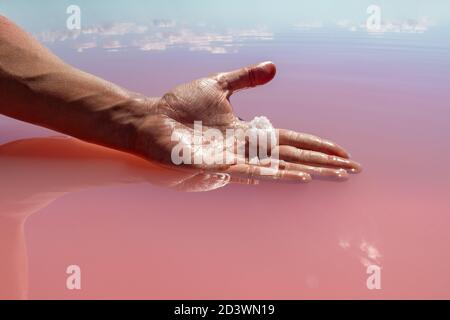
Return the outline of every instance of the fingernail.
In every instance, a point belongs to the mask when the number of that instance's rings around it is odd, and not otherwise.
[[[266,67],[264,66],[271,64],[269,65],[273,65],[275,64],[271,61],[266,61],[259,64],[260,67]]]
[[[354,161],[352,161],[353,169],[352,167],[349,171],[352,173],[360,173],[362,171],[362,167],[361,164],[358,163]]]
[[[260,63],[258,66],[259,69],[263,71],[263,74],[259,75],[263,77],[262,79],[258,79],[265,83],[271,80],[272,80],[276,73],[276,67],[274,63],[270,61],[265,61],[267,62]]]

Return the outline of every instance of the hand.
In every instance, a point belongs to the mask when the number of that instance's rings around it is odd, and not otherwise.
[[[163,96],[152,103],[149,116],[141,127],[139,145],[145,156],[167,163],[172,163],[171,154],[176,142],[171,140],[173,132],[181,129],[190,137],[194,136],[193,121],[202,121],[203,131],[213,128],[223,132],[227,129],[248,128],[249,124],[235,116],[229,99],[234,92],[243,89],[265,84],[275,76],[276,71],[275,64],[267,62],[230,72],[220,73],[193,81],[176,87]],[[282,129],[277,130],[279,146],[277,150],[279,154],[279,169],[270,177],[275,179],[309,181],[312,176],[344,179],[348,177],[347,170],[351,172],[358,172],[362,169],[359,164],[349,159],[348,153],[342,148],[333,142],[310,135]],[[249,164],[233,164],[227,166],[201,163],[189,165],[206,170],[221,171],[256,178],[267,178],[267,172],[263,172],[261,166]],[[220,149],[215,152],[237,157],[235,148],[224,148],[219,143]],[[210,144],[207,139],[202,145],[202,152],[212,152],[210,148],[215,148],[217,144]]]
[[[139,129],[137,145],[140,154],[151,159],[172,165],[171,153],[178,141],[172,141],[172,135],[176,129],[183,134],[181,141],[185,140],[187,145],[194,134],[194,121],[202,121],[203,133],[209,129],[216,129],[223,133],[228,129],[244,129],[249,127],[248,123],[239,119],[234,113],[230,101],[231,95],[236,91],[265,84],[275,77],[276,67],[271,61],[229,72],[216,74],[177,86],[161,98],[151,101],[148,115]],[[248,153],[246,163],[234,163],[230,165],[206,164],[189,164],[190,167],[198,168],[209,171],[219,171],[257,179],[262,178],[268,178],[286,180],[310,181],[312,176],[346,179],[349,172],[355,173],[361,171],[361,166],[354,161],[350,160],[347,152],[335,143],[312,135],[277,128],[278,140],[277,150],[279,154],[278,169],[268,176],[263,166],[248,163]],[[235,148],[212,143],[206,139],[202,144],[201,153],[215,152],[234,157],[236,161],[239,157]],[[193,154],[198,150],[191,150]]]
[[[309,181],[311,176],[347,178],[347,170],[354,172],[360,171],[360,165],[348,158],[348,154],[340,147],[329,141],[313,136],[280,129],[276,131],[278,148],[269,150],[280,156],[271,163],[276,165],[276,170],[270,170],[271,176],[260,163],[254,165],[252,151],[266,147],[262,144],[255,146],[244,137],[235,134],[233,144],[223,146],[223,134],[229,129],[246,130],[251,126],[234,115],[229,99],[235,91],[267,83],[274,77],[276,70],[274,63],[268,62],[234,71],[216,74],[176,87],[161,98],[151,99],[130,93],[126,90],[105,80],[67,65],[11,21],[0,15],[0,49],[2,56],[0,67],[0,91],[4,92],[0,106],[0,113],[13,118],[45,127],[93,143],[135,154],[148,159],[172,165],[172,152],[179,143],[171,138],[179,138],[191,155],[205,159],[214,154],[232,162],[226,165],[202,161],[186,166],[208,171],[229,173],[252,178],[267,178]],[[203,130],[199,134],[201,142],[192,144],[189,140],[196,133],[194,121],[202,121]],[[215,131],[222,136],[213,142],[208,135]],[[243,154],[239,147],[243,145],[246,149]]]

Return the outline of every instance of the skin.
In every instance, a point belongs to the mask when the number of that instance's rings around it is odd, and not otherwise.
[[[272,62],[266,62],[229,72],[218,73],[177,86],[161,97],[146,97],[79,70],[63,62],[24,31],[5,17],[0,18],[0,113],[13,118],[49,128],[86,141],[130,153],[149,160],[172,165],[171,156],[172,148],[179,143],[171,139],[173,132],[182,129],[186,138],[192,136],[194,121],[202,121],[204,133],[207,129],[216,129],[223,133],[228,129],[247,129],[249,125],[234,114],[229,98],[237,91],[266,84],[274,78],[277,69]],[[344,149],[331,141],[311,135],[277,128],[279,146],[276,150],[279,154],[278,168],[268,175],[263,165],[250,164],[239,155],[235,147],[218,147],[204,139],[201,149],[192,152],[209,153],[213,152],[229,156],[235,161],[231,164],[223,165],[202,163],[188,166],[193,169],[227,173],[233,176],[252,179],[268,179],[307,182],[313,177],[346,179],[349,171],[355,173],[361,171],[361,166],[350,158]],[[246,141],[234,141],[242,144]]]

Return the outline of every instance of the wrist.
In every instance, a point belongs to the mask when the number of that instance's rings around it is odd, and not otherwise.
[[[105,122],[98,122],[105,124],[106,133],[99,133],[106,140],[102,141],[93,141],[109,147],[134,154],[140,155],[136,146],[141,134],[140,131],[147,118],[153,111],[159,100],[159,98],[153,97],[147,97],[134,93],[130,93],[124,103],[119,106],[112,107],[107,117],[111,121]],[[98,131],[102,131],[105,129],[101,129]]]

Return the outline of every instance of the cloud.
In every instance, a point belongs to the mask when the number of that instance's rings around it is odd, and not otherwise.
[[[352,246],[351,241],[346,238],[341,237],[338,242],[339,247],[348,252],[350,252],[355,255],[360,262],[365,268],[371,265],[376,265],[380,266],[382,257],[380,251],[374,244],[364,240],[354,241]]]
[[[350,248],[350,246],[351,246],[349,241],[344,239],[340,239],[338,244],[339,244],[340,247],[345,250],[346,249]]]
[[[112,41],[108,41],[104,43],[103,42],[102,48],[107,50],[110,51],[117,51],[122,48],[124,47],[119,40],[110,40]]]
[[[193,51],[204,51],[209,52],[213,54],[222,54],[229,53],[231,52],[224,47],[220,47],[204,46],[196,46],[198,47],[193,47],[188,50]]]
[[[159,33],[142,38],[134,41],[133,46],[145,51],[159,51],[177,47],[185,47],[192,51],[200,51],[209,52],[213,54],[217,54],[232,53],[236,52],[239,46],[248,39],[269,40],[273,39],[273,34],[267,31],[255,29],[251,30],[230,31],[223,33],[200,32],[187,29],[180,30],[165,34]]]
[[[372,244],[369,243],[365,241],[362,241],[360,245],[360,250],[368,257],[366,258],[361,258],[365,260],[369,259],[369,261],[373,261],[374,262],[379,263],[380,259],[382,256],[378,249]]]
[[[176,21],[168,19],[154,19],[153,21],[153,25],[159,28],[172,28],[176,26]]]
[[[75,49],[80,53],[87,49],[89,49],[97,47],[97,44],[94,42],[84,42],[86,43],[81,43],[75,46]]]
[[[151,41],[146,42],[148,41],[142,40],[144,41],[137,41],[133,43],[133,47],[138,47],[140,50],[145,51],[162,51],[167,50],[167,44],[163,42]]]
[[[336,25],[341,28],[346,29],[350,31],[366,31],[372,33],[423,33],[427,31],[431,27],[435,25],[430,19],[426,18],[418,19],[409,19],[397,21],[383,21],[380,26],[376,29],[372,28],[367,28],[367,24],[355,24],[348,20],[340,20],[336,22]]]
[[[142,34],[147,32],[149,28],[143,25],[139,25],[135,23],[118,23],[104,26],[100,25],[88,27],[82,30],[81,32],[86,35],[91,34],[96,34],[102,36],[117,36],[129,34]]]
[[[71,39],[76,39],[80,36],[81,32],[82,31],[76,30],[72,31],[66,30],[68,31],[45,31],[40,33],[36,35],[36,38],[42,42],[47,43],[53,43],[57,41],[65,41]]]
[[[139,25],[135,23],[115,23],[117,24],[101,25],[90,26],[79,30],[68,30],[70,29],[59,30],[45,31],[37,34],[36,37],[39,40],[46,43],[52,43],[58,41],[75,40],[83,36],[120,36],[130,34],[142,34],[146,33],[149,29],[148,27],[143,25]]]
[[[294,29],[307,30],[321,28],[324,26],[322,22],[318,21],[304,21],[293,24]]]
[[[68,30],[62,31],[49,31],[38,34],[37,37],[40,41],[50,43],[61,41],[73,42],[72,46],[80,52],[90,48],[99,47],[111,51],[116,51],[125,48],[136,48],[143,51],[162,51],[171,49],[184,47],[191,51],[201,51],[216,54],[234,53],[249,40],[268,41],[273,40],[273,33],[264,28],[258,28],[238,30],[230,30],[219,32],[210,31],[207,26],[201,27],[197,26],[193,29],[185,27],[178,27],[174,21],[168,20],[153,20],[152,25],[148,26],[131,23],[120,23],[108,25],[96,25],[73,31]]]

